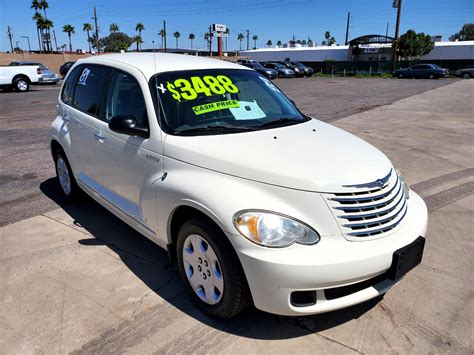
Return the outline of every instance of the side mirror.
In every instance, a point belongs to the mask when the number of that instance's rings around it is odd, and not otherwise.
[[[117,115],[113,116],[109,122],[109,129],[115,132],[132,136],[147,138],[149,137],[149,132],[148,128],[141,127],[137,125],[137,122],[134,116],[130,115]]]

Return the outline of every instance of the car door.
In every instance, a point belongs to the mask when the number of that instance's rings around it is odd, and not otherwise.
[[[75,161],[75,175],[78,181],[95,193],[99,195],[101,187],[97,180],[97,173],[102,163],[98,159],[96,153],[97,143],[99,139],[97,132],[96,123],[103,114],[104,108],[104,104],[105,88],[107,88],[110,72],[109,68],[105,66],[93,64],[85,64],[80,67],[80,72],[75,81],[73,98],[70,105],[66,109],[65,115],[69,121],[68,125],[70,132],[70,148]]]
[[[133,116],[139,126],[150,129],[148,118],[148,113],[143,93],[143,89],[137,79],[129,72],[113,69],[107,96],[104,117],[96,123],[97,133],[101,138],[97,144],[96,158],[101,162],[101,166],[97,169],[95,179],[101,186],[100,195],[110,203],[144,226],[151,230],[156,230],[156,225],[150,216],[156,215],[154,200],[154,191],[152,185],[161,175],[162,165],[161,145],[156,143],[152,139],[132,136],[115,132],[109,129],[108,123],[112,117],[119,115]],[[151,200],[153,211],[145,211]]]

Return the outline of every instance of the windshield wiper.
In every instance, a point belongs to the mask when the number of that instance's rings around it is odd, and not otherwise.
[[[254,131],[256,130],[254,128],[246,127],[229,126],[211,125],[207,125],[209,126],[204,126],[193,128],[187,129],[180,131],[175,131],[175,133],[179,135],[184,134],[199,132],[217,132],[232,133]]]
[[[282,126],[288,123],[294,124],[298,123],[305,122],[305,120],[294,119],[288,118],[282,118],[277,120],[266,122],[256,127],[261,128],[266,128],[271,127]]]

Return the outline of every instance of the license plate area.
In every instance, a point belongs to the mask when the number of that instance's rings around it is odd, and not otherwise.
[[[421,263],[425,242],[425,238],[420,236],[413,242],[408,245],[396,250],[393,254],[392,264],[388,272],[388,278],[394,281],[397,281],[407,273]]]

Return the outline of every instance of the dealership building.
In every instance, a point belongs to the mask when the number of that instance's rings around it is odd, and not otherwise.
[[[368,35],[353,39],[347,45],[337,46],[304,47],[296,45],[292,47],[285,45],[285,47],[267,48],[240,51],[240,55],[262,62],[273,61],[298,61],[310,66],[317,70],[332,71],[330,70],[340,71],[344,70],[351,71],[363,71],[382,72],[390,70],[392,55],[392,44],[393,38],[379,35]],[[474,41],[461,41],[457,42],[435,42],[433,50],[420,58],[417,62],[426,63],[431,63],[454,70],[458,69],[467,65],[474,65]],[[401,60],[399,66],[404,67],[409,66],[412,62]]]

